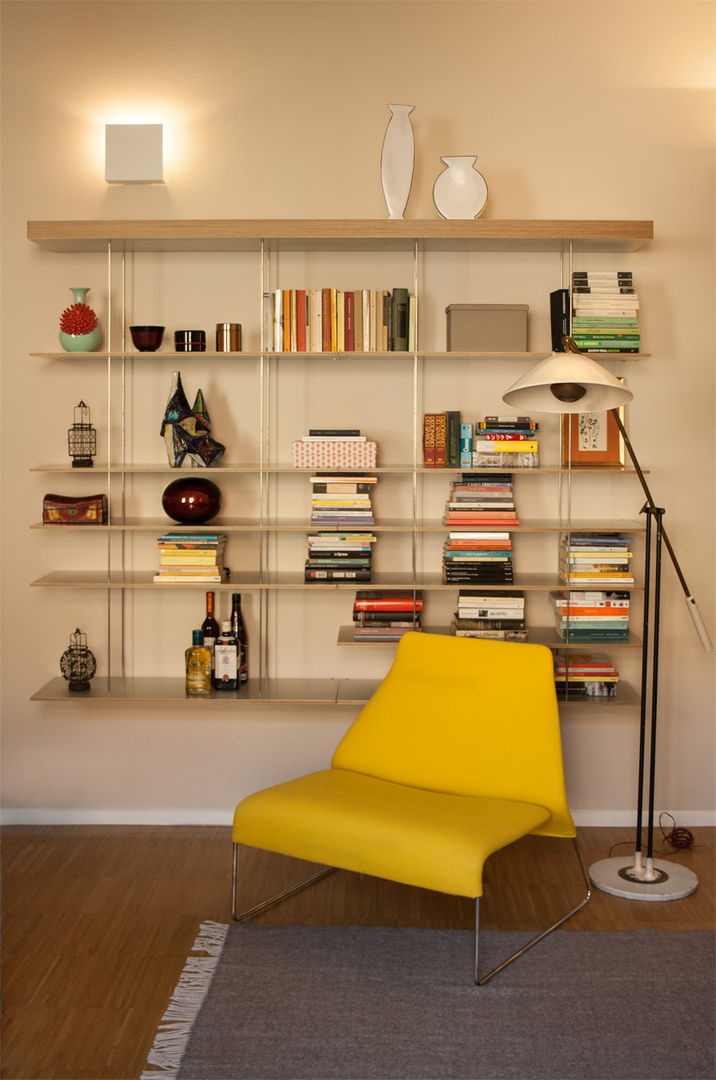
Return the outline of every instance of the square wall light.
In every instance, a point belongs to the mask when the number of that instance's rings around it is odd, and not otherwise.
[[[163,124],[106,124],[105,129],[105,178],[107,182],[163,182]]]

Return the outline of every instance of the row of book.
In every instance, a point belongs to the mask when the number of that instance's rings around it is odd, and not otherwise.
[[[462,422],[461,413],[455,409],[438,413],[425,413],[423,419],[423,461],[426,468],[458,468],[493,467],[524,468],[535,467],[539,464],[538,423],[527,416],[510,416],[489,415],[475,422]]]
[[[370,582],[372,572],[372,545],[378,540],[375,535],[367,531],[326,531],[314,532],[308,536],[308,549],[304,570],[304,579],[306,583],[341,581],[353,581]]]
[[[452,625],[454,636],[481,638],[510,641],[527,641],[527,636],[524,607],[525,603],[524,593],[520,591],[503,591],[497,590],[484,593],[477,589],[459,590],[457,606]]]
[[[171,584],[196,582],[209,583],[217,583],[226,579],[229,573],[223,562],[223,557],[226,538],[225,534],[189,533],[168,533],[158,537],[159,567],[153,577],[154,582]]]
[[[369,440],[356,429],[317,429],[311,429],[302,439],[292,443],[292,463],[295,468],[342,469],[375,468],[377,463],[377,442]]]
[[[346,291],[325,287],[317,289],[277,289],[263,294],[263,340],[270,350],[280,352],[361,352],[404,351],[415,349],[417,320],[416,297],[400,286],[391,290],[362,289]]]
[[[591,533],[570,533],[563,538],[560,548],[559,568],[561,580],[567,583],[585,585],[625,587],[634,584],[630,561],[632,557],[631,545],[633,537],[615,533]]]
[[[638,318],[639,299],[631,271],[573,271],[571,289],[561,288],[550,293],[552,347],[554,351],[564,351],[563,337],[571,336],[578,348],[585,352],[608,353],[639,353],[641,340]]]
[[[423,606],[423,599],[421,590],[360,590],[356,592],[353,608],[353,631],[355,640],[369,642],[397,642],[407,631],[420,631]]]
[[[621,590],[587,590],[583,591],[558,592],[550,594],[555,608],[557,633],[563,641],[590,642],[626,641],[629,637],[630,592]]]

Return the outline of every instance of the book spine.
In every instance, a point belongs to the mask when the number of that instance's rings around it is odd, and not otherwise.
[[[407,288],[394,288],[392,293],[391,314],[391,333],[390,350],[395,351],[408,351],[408,308],[409,294]]]
[[[460,458],[459,463],[462,468],[471,468],[472,458],[473,425],[469,423],[462,423],[460,429]]]
[[[440,468],[445,468],[447,464],[447,424],[446,413],[436,413],[435,424],[435,467]]]
[[[307,293],[305,289],[296,290],[296,350],[300,352],[307,352],[308,322],[308,310]]]
[[[455,410],[448,410],[445,415],[446,419],[446,463],[448,468],[459,468],[460,464],[461,446],[461,433],[460,412]]]
[[[563,338],[570,335],[571,331],[570,304],[570,295],[568,289],[561,288],[550,293],[550,308],[552,347],[553,352],[565,352]]]
[[[355,294],[351,290],[344,293],[344,346],[346,351],[351,352],[355,351]]]
[[[423,430],[423,462],[425,467],[430,468],[434,468],[436,463],[435,452],[436,414],[432,413],[424,413]]]

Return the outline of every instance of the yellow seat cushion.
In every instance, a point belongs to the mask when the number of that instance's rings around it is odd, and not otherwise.
[[[442,892],[469,897],[482,895],[482,867],[488,856],[549,821],[550,811],[544,807],[516,800],[451,794],[421,789],[338,768],[331,768],[265,789],[245,798],[235,810],[233,836],[234,842]]]

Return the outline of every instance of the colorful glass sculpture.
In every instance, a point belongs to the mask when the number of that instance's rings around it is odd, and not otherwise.
[[[179,468],[185,465],[193,465],[209,467],[218,464],[225,451],[225,446],[211,437],[211,422],[202,390],[198,390],[193,407],[190,407],[182,385],[180,372],[174,371],[170,395],[166,407],[160,433],[164,439],[170,466]]]

